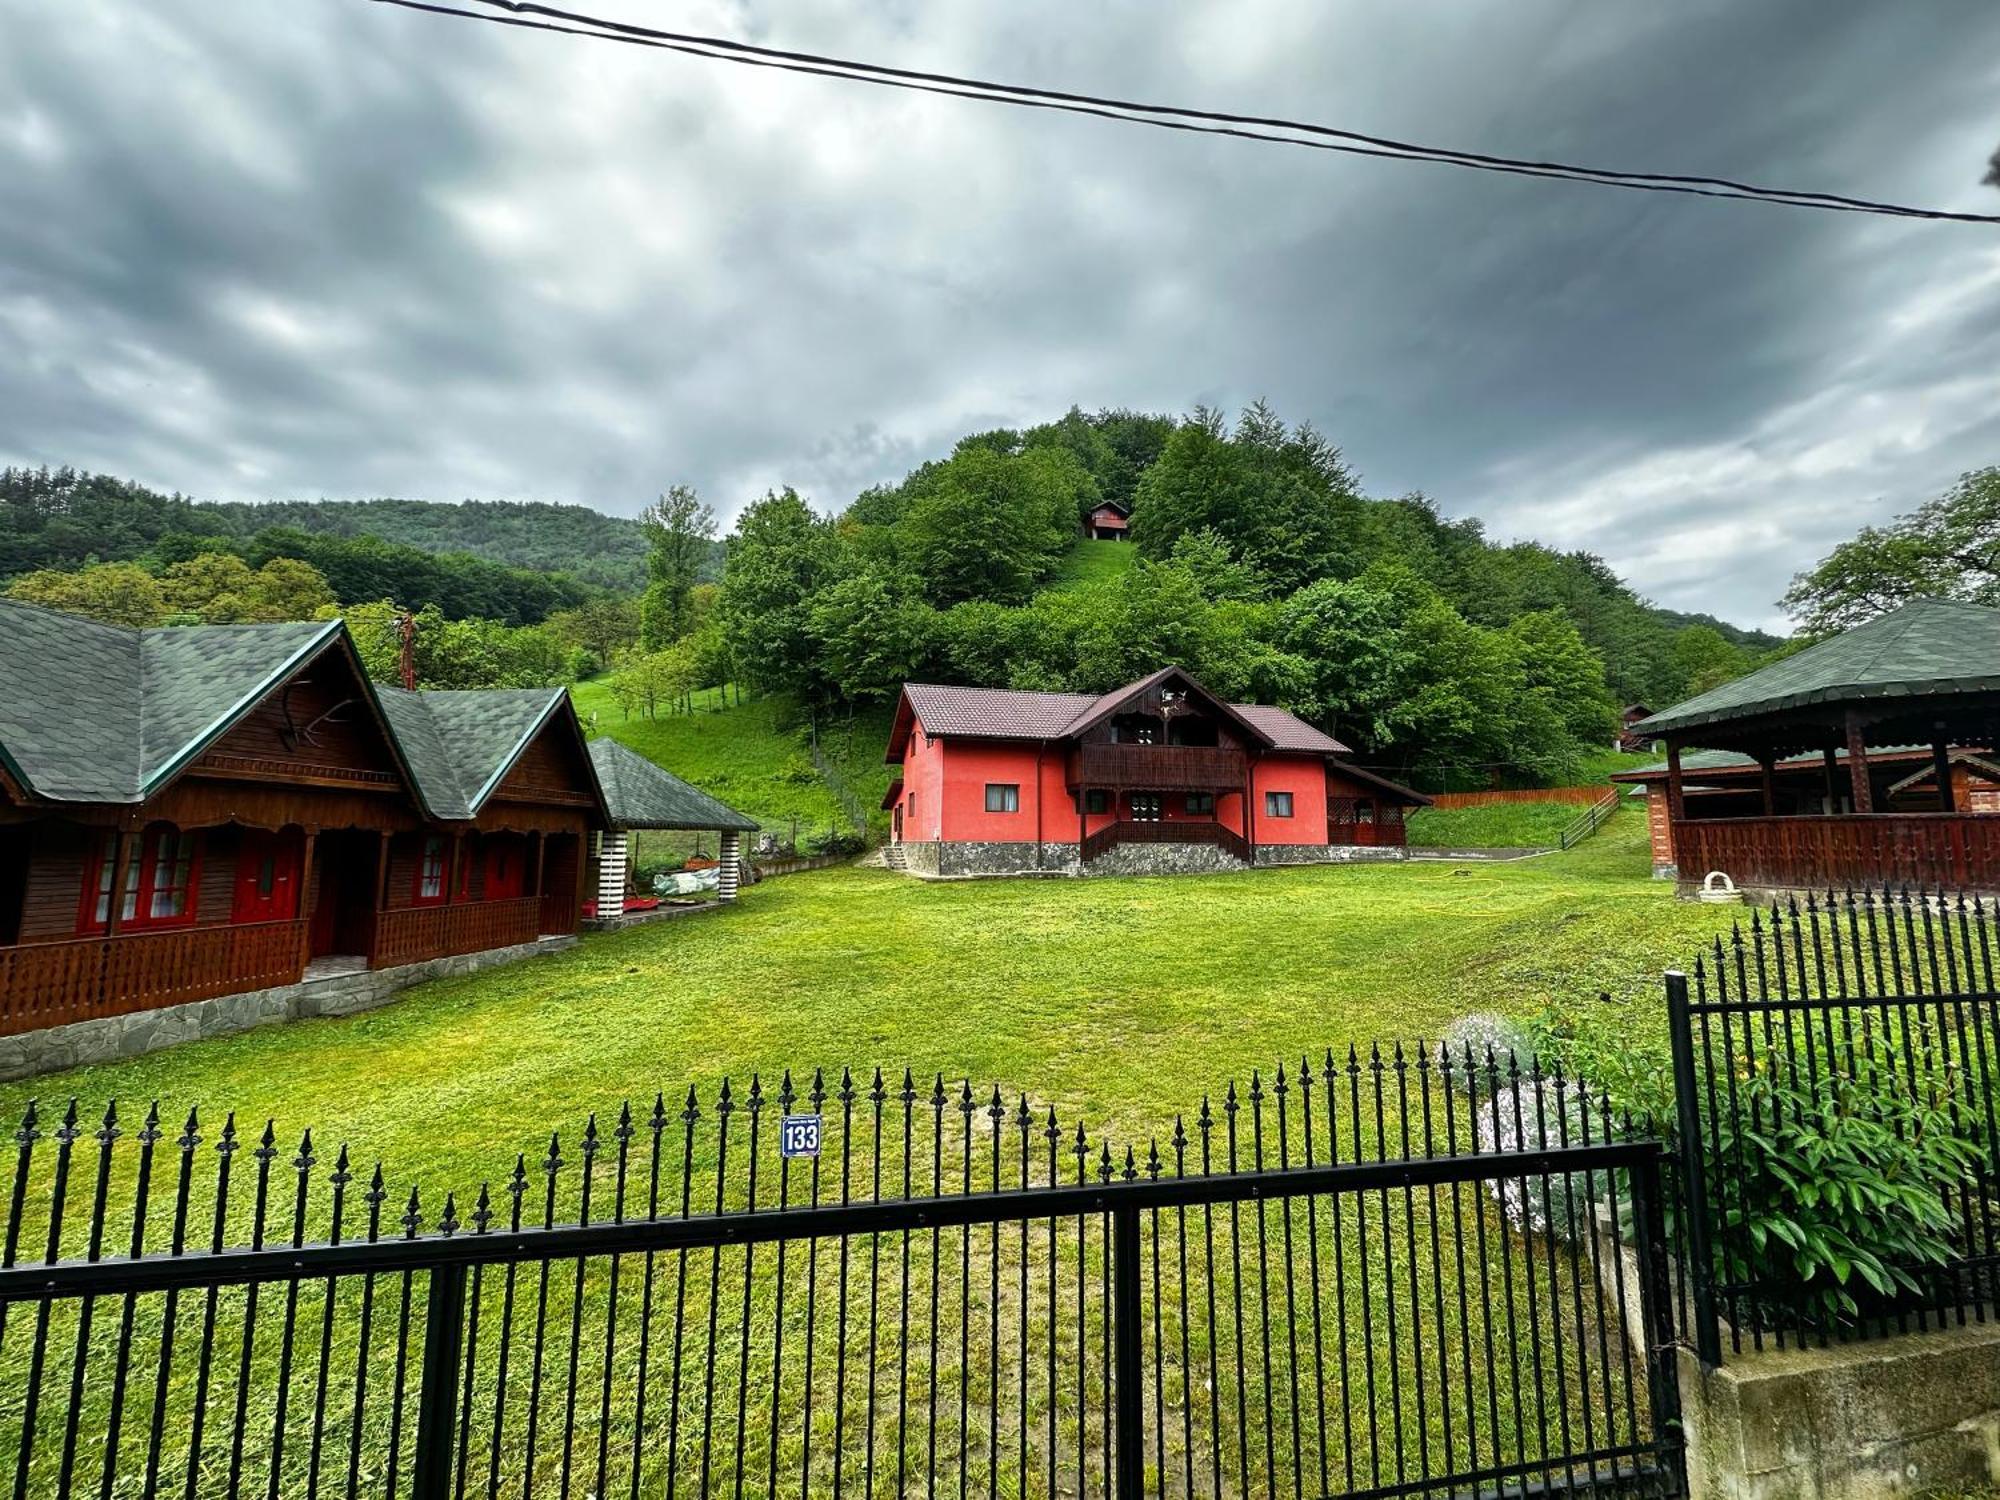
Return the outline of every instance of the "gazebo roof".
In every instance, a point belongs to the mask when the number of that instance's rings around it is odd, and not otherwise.
[[[1654,736],[1731,723],[1817,705],[1917,698],[2000,691],[2000,610],[1955,601],[1921,599],[1639,722],[1633,729]]]
[[[760,825],[753,819],[693,787],[617,741],[607,737],[591,741],[588,748],[599,781],[602,786],[614,828],[744,831],[755,831]]]

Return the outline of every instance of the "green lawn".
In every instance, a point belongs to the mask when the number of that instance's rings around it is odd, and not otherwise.
[[[1544,848],[1556,846],[1562,832],[1588,810],[1584,807],[1564,802],[1517,802],[1465,808],[1419,808],[1408,819],[1408,841],[1413,845],[1460,849],[1483,848]]]
[[[1608,990],[1622,997],[1651,998],[1661,973],[1735,913],[1674,901],[1670,888],[1648,879],[1644,821],[1625,812],[1575,852],[1511,864],[1334,867],[1207,877],[934,884],[883,871],[846,868],[767,881],[726,912],[590,938],[563,954],[426,986],[369,1015],[280,1026],[0,1087],[0,1119],[14,1118],[28,1100],[158,1101],[172,1119],[194,1104],[342,1142],[430,1190],[472,1186],[593,1111],[763,1070],[907,1065],[1029,1094],[1131,1139],[1171,1129],[1174,1112],[1253,1067],[1353,1039],[1425,1037],[1470,1009],[1526,1015]]]
[[[253,1140],[266,1116],[276,1116],[279,1169],[273,1204],[285,1205],[286,1164],[302,1128],[311,1124],[322,1164],[348,1143],[364,1176],[378,1158],[390,1169],[392,1218],[412,1185],[421,1186],[426,1213],[434,1219],[445,1189],[457,1190],[462,1215],[482,1179],[499,1189],[519,1151],[532,1174],[559,1128],[568,1165],[564,1213],[572,1212],[582,1121],[593,1110],[608,1132],[623,1098],[646,1110],[656,1090],[663,1091],[673,1131],[688,1080],[699,1082],[705,1132],[713,1129],[716,1081],[734,1078],[739,1100],[750,1073],[761,1072],[768,1089],[787,1065],[803,1083],[815,1068],[852,1064],[864,1083],[878,1064],[895,1080],[907,1063],[920,1077],[970,1078],[982,1099],[998,1083],[1011,1103],[1024,1091],[1039,1112],[1053,1104],[1064,1122],[1123,1143],[1167,1134],[1180,1110],[1192,1117],[1205,1095],[1263,1068],[1348,1042],[1428,1036],[1468,1009],[1495,1009],[1525,1018],[1548,1006],[1591,1005],[1600,990],[1643,1005],[1657,1004],[1660,970],[1689,956],[1702,936],[1731,920],[1731,911],[1674,901],[1668,889],[1647,879],[1643,819],[1620,814],[1600,836],[1569,854],[1515,864],[1327,867],[1211,877],[929,884],[884,871],[848,868],[788,877],[751,889],[733,910],[586,940],[568,953],[421,988],[364,1017],[274,1027],[137,1059],[0,1087],[0,1120],[17,1114],[31,1096],[54,1102],[74,1094],[94,1120],[109,1097],[121,1100],[128,1132],[149,1100],[159,1099],[170,1137],[191,1104],[201,1104],[204,1139],[212,1143],[229,1108]],[[829,1442],[828,1400],[847,1390],[857,1401],[865,1348],[868,1391],[902,1391],[915,1423],[906,1444],[901,1427],[869,1429],[884,1465],[899,1451],[924,1464],[923,1414],[941,1408],[945,1419],[945,1484],[950,1485],[956,1422],[972,1422],[968,1466],[986,1483],[979,1445],[986,1402],[1017,1399],[997,1388],[984,1348],[1008,1350],[1019,1329],[1025,1391],[1028,1367],[1087,1341],[1097,1362],[1104,1357],[1098,1311],[1063,1297],[1059,1340],[1052,1302],[1022,1301],[1011,1281],[986,1284],[978,1270],[1002,1235],[942,1236],[943,1266],[925,1264],[938,1242],[918,1236],[914,1274],[897,1260],[898,1237],[854,1243],[850,1302],[848,1260],[824,1245],[811,1265],[797,1249],[793,1301],[775,1318],[792,1342],[775,1349],[770,1252],[750,1266],[741,1254],[661,1258],[655,1319],[664,1321],[670,1278],[676,1319],[684,1310],[691,1330],[689,1379],[680,1382],[677,1335],[671,1393],[647,1413],[646,1493],[658,1493],[675,1464],[694,1492],[694,1423],[707,1424],[709,1406],[693,1372],[720,1369],[725,1412],[734,1386],[755,1380],[757,1397],[784,1370],[786,1411],[771,1418],[773,1453],[787,1476],[811,1468],[813,1493],[824,1492],[832,1450],[844,1451],[851,1481],[868,1450],[852,1406],[837,1444]],[[1346,1319],[1360,1308],[1373,1323],[1337,1324],[1351,1349],[1374,1349],[1378,1367],[1402,1380],[1400,1397],[1351,1385],[1344,1398],[1347,1415],[1364,1423],[1386,1400],[1431,1443],[1441,1440],[1434,1416],[1419,1422],[1409,1383],[1424,1356],[1420,1342],[1392,1334],[1398,1298],[1421,1302],[1414,1249],[1433,1225],[1471,1256],[1470,1276],[1485,1285],[1497,1274],[1469,1245],[1472,1228],[1503,1233],[1483,1197],[1472,1192],[1464,1199],[1351,1201],[1283,1216],[1267,1204],[1242,1211],[1242,1274],[1233,1280],[1227,1247],[1214,1276],[1225,1306],[1271,1295],[1274,1305],[1252,1308],[1252,1327],[1185,1323],[1174,1308],[1175,1272],[1167,1270],[1165,1401],[1208,1391],[1205,1361],[1219,1362],[1222,1406],[1233,1392],[1241,1410],[1265,1406],[1274,1433],[1296,1409],[1281,1373],[1305,1359],[1308,1318],[1287,1299],[1280,1307],[1262,1277],[1267,1236],[1289,1299],[1293,1275],[1319,1274],[1318,1292]],[[589,1477],[602,1398],[617,1444],[611,1472],[621,1493],[624,1457],[636,1425],[630,1395],[637,1333],[632,1313],[615,1329],[608,1324],[607,1263],[593,1261],[589,1271],[523,1272],[517,1301],[514,1279],[492,1271],[477,1294],[485,1319],[475,1377],[475,1453],[487,1432],[485,1413],[502,1400],[493,1365],[493,1341],[500,1326],[516,1328],[522,1351],[535,1338],[535,1361],[549,1372],[548,1443],[534,1461],[534,1492],[555,1492],[556,1433],[568,1431],[568,1411],[557,1417],[564,1348],[587,1351],[582,1377],[567,1382],[566,1401],[574,1403],[581,1384],[579,1475]],[[286,1375],[290,1294],[271,1288],[242,1386],[234,1364],[249,1315],[239,1291],[221,1302],[217,1385],[208,1402],[218,1424],[247,1390],[246,1430],[259,1436],[251,1452],[249,1493],[262,1493],[267,1462],[261,1439],[278,1419],[275,1403],[290,1381],[300,1386],[277,1492],[303,1492],[308,1355]],[[348,1430],[359,1288],[349,1285],[330,1307],[320,1287],[305,1287],[298,1323],[302,1351],[318,1348],[322,1314],[337,1352],[331,1415],[336,1436]],[[73,1307],[57,1317],[54,1363],[42,1379],[50,1415],[37,1436],[39,1474],[51,1472],[66,1426],[61,1420],[75,1340]],[[1481,1345],[1513,1338],[1516,1313],[1532,1291],[1504,1278],[1474,1299],[1486,1309],[1486,1327],[1453,1321],[1450,1337]],[[878,1356],[860,1321],[864,1286],[869,1307],[916,1309],[912,1339],[930,1326],[932,1343],[918,1345],[907,1372],[889,1341]],[[1326,1268],[1303,1260],[1293,1236],[1311,1222],[1344,1239],[1345,1290],[1326,1288]],[[176,1364],[166,1444],[173,1466],[182,1462],[196,1363],[184,1353]],[[1059,1454],[1073,1455],[1085,1435],[1072,1426],[1067,1395],[1054,1401],[1039,1384],[1020,1409],[1035,1434],[1060,1411]],[[386,1324],[396,1306],[393,1277],[381,1290],[378,1332],[366,1355],[377,1393],[397,1372]],[[825,1309],[817,1337],[821,1362],[798,1371],[799,1342],[808,1337],[797,1298],[814,1287]],[[84,1381],[79,1427],[91,1444],[106,1428],[107,1381]],[[0,1389],[24,1390],[28,1340],[15,1338],[0,1353]],[[379,1394],[361,1419],[372,1462],[385,1450],[390,1413]],[[225,1493],[225,1459],[219,1424],[212,1432],[199,1493]],[[183,1349],[191,1348],[204,1316],[199,1299],[189,1298],[177,1313]],[[1407,1454],[1360,1454],[1361,1474],[1385,1482]],[[156,1348],[162,1316],[154,1298],[140,1312],[139,1350]],[[1379,1276],[1388,1253],[1402,1289],[1355,1274],[1370,1242]],[[254,1162],[245,1157],[230,1217],[241,1235]],[[529,1384],[518,1377],[505,1393],[516,1445]],[[678,1460],[658,1432],[665,1409],[680,1413],[684,1440]],[[744,1462],[756,1493],[762,1493],[766,1455],[760,1429]],[[696,1176],[713,1182],[712,1134],[688,1154]],[[941,1344],[923,1314],[927,1290],[945,1296]],[[1081,1283],[1070,1260],[1066,1288],[1097,1284],[1102,1247],[1094,1245]],[[596,1380],[614,1343],[620,1382],[615,1400]],[[811,1429],[797,1404],[802,1390],[817,1390],[821,1413]],[[1504,1422],[1508,1446],[1526,1448],[1529,1431],[1517,1414]],[[51,1152],[42,1152],[30,1204],[44,1203]],[[652,1269],[642,1256],[620,1261],[629,1289]],[[1272,1325],[1277,1329],[1276,1383],[1258,1374],[1258,1355],[1270,1362]],[[667,1337],[658,1322],[656,1393],[666,1379]],[[1279,1475],[1254,1475],[1249,1491],[1291,1490]],[[931,1407],[924,1383],[925,1367],[941,1371],[943,1392]],[[1038,1455],[1026,1497],[1048,1495]],[[160,1191],[149,1215],[161,1233],[169,1200]],[[1238,1215],[1218,1213],[1216,1234],[1237,1234]],[[1053,1260],[1038,1237],[1025,1254],[1041,1267]],[[1061,1494],[1075,1491],[1071,1457],[1062,1457]],[[890,1191],[896,1186],[893,1135],[884,1141]],[[93,1337],[101,1353],[115,1330],[107,1315]],[[44,1223],[30,1210],[28,1243],[39,1244]],[[728,1473],[728,1427],[724,1425],[717,1473]],[[1491,1264],[1516,1265],[1525,1246],[1518,1244]],[[206,1225],[209,1198],[198,1190],[196,1221]],[[1186,1366],[1173,1344],[1182,1333],[1191,1336]],[[539,1342],[545,1316],[552,1333],[545,1364]],[[960,1379],[966,1380],[966,1409],[951,1405]],[[129,1193],[128,1166],[113,1187],[120,1198]],[[947,1111],[947,1139],[956,1143],[961,1127]],[[1169,1417],[1167,1463],[1179,1462]],[[507,1490],[518,1493],[524,1481],[509,1466]],[[66,1227],[80,1236],[85,1216],[75,1211]],[[129,1456],[143,1449],[135,1417]],[[727,1333],[741,1318],[742,1352]],[[608,1185],[612,1169],[600,1160],[597,1181]],[[86,1492],[94,1492],[96,1472],[85,1465]],[[868,1180],[865,1149],[856,1184]],[[1090,1416],[1092,1433],[1101,1429],[1101,1409]],[[0,1402],[0,1425],[9,1420],[10,1403]],[[1504,1311],[1504,1329],[1493,1322],[1496,1303]],[[1251,1454],[1247,1467],[1262,1470],[1266,1461]],[[1198,1423],[1192,1448],[1206,1447]]]

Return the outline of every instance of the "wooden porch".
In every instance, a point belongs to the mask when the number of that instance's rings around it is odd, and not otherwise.
[[[1068,781],[1072,788],[1085,787],[1112,790],[1238,790],[1246,786],[1248,761],[1244,751],[1228,747],[1086,742],[1077,747],[1071,759]]]
[[[298,982],[305,964],[305,921],[288,920],[30,943],[0,949],[0,1034],[11,1034],[88,1019],[134,1012]]]
[[[2000,817],[1979,813],[1919,813],[1678,819],[1673,822],[1673,846],[1682,883],[1697,884],[1711,871],[1723,871],[1737,886],[1806,890],[1883,884],[1987,892],[2000,891]]]

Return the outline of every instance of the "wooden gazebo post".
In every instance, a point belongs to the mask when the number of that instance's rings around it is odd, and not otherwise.
[[[1666,740],[1667,752],[1667,773],[1668,810],[1670,823],[1677,823],[1685,820],[1684,788],[1679,739],[1670,737]]]
[[[1845,716],[1846,747],[1848,755],[1853,802],[1853,811],[1857,814],[1871,814],[1873,809],[1864,733],[1860,718],[1852,709]]]
[[[1940,810],[1947,813],[1955,812],[1955,801],[1950,772],[1948,750],[1942,723],[1934,726],[1937,732],[1932,744],[1933,772],[1938,785]]]
[[[1839,790],[1837,749],[1831,743],[1823,747],[1823,767],[1825,811],[1827,815],[1833,815],[1837,809]]]
[[[1757,760],[1760,772],[1761,813],[1764,817],[1775,816],[1775,765],[1776,757],[1774,752],[1768,750],[1758,753]]]

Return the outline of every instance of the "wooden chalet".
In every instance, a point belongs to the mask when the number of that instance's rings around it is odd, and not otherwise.
[[[605,802],[566,690],[414,692],[372,685],[341,622],[133,630],[0,600],[0,1035],[292,984],[311,974],[383,968],[519,945],[578,928],[588,835],[610,824]]]
[[[905,867],[929,875],[1182,871],[1404,856],[1404,811],[1430,799],[1348,763],[1346,746],[1280,708],[1229,704],[1175,667],[1101,695],[1011,691],[927,684],[906,684],[897,707],[886,758],[900,769],[882,804],[891,812],[893,854]]]
[[[1127,541],[1130,536],[1131,507],[1120,501],[1107,500],[1095,507],[1084,526],[1087,538],[1098,540]]]
[[[1718,870],[1743,887],[1789,889],[1890,884],[2000,892],[2000,823],[1993,794],[2000,767],[1988,752],[2000,741],[2000,611],[1958,602],[1920,600],[1640,722],[1634,730],[1666,743],[1663,766],[1613,777],[1659,789],[1654,863],[1689,886]]]

